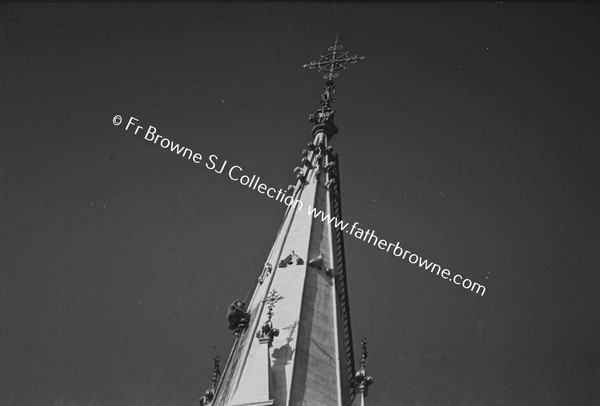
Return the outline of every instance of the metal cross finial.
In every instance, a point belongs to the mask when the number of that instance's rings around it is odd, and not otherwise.
[[[369,387],[374,383],[373,377],[367,376],[365,368],[366,363],[368,354],[367,351],[367,342],[366,338],[361,338],[362,350],[362,355],[360,363],[360,369],[356,373],[352,381],[352,385],[356,388],[357,392],[362,393],[365,397],[367,396]]]
[[[269,322],[271,320],[274,314],[274,311],[273,311],[275,303],[284,298],[282,297],[284,296],[278,295],[277,291],[273,289],[264,301],[266,303],[268,303],[268,310],[267,314]]]
[[[257,333],[256,336],[261,344],[267,343],[270,349],[273,342],[274,338],[279,335],[279,329],[273,328],[272,318],[275,312],[273,311],[275,303],[284,298],[280,295],[278,295],[276,290],[272,290],[267,297],[263,302],[268,304],[267,319],[260,329]]]
[[[344,69],[348,69],[347,65],[356,63],[365,59],[363,56],[354,55],[349,57],[347,52],[340,52],[343,48],[338,39],[338,34],[336,34],[336,38],[334,45],[328,48],[329,53],[325,55],[320,55],[320,59],[303,65],[303,68],[318,69],[318,72],[326,72],[323,77],[328,80],[332,80],[334,78],[339,76],[338,70]]]

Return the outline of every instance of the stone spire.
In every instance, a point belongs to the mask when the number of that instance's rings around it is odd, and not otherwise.
[[[330,140],[338,130],[334,122],[335,85],[332,79],[338,76],[337,71],[364,58],[355,56],[349,57],[337,39],[328,53],[305,66],[325,73],[326,84],[318,108],[309,118],[314,125],[311,140],[300,158],[300,164],[294,171],[297,181],[288,188],[294,199],[301,203],[287,207],[283,221],[248,304],[236,300],[228,311],[229,327],[235,332],[235,343],[208,405],[213,406],[297,406],[305,405],[334,406],[349,406],[362,395],[356,382],[345,261],[343,233],[333,222],[322,222],[322,215],[342,220],[339,174],[339,161]]]

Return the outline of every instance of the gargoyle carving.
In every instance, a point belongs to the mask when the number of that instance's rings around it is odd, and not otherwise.
[[[260,277],[259,278],[259,283],[262,284],[267,277],[271,274],[273,267],[270,263],[267,262],[264,267]]]
[[[329,179],[325,184],[326,187],[329,188],[333,185],[334,185],[336,181],[333,177],[332,179]]]
[[[300,265],[304,264],[304,262],[301,257],[297,255],[293,250],[292,253],[288,255],[288,256],[281,260],[280,259],[279,267],[287,267],[288,265],[292,265],[295,263],[296,265]]]
[[[319,254],[317,257],[309,261],[308,265],[319,270],[325,271],[327,274],[331,274],[332,270],[332,269],[327,266],[325,262],[324,258],[322,254]]]
[[[245,308],[246,304],[239,300],[235,300],[229,307],[227,313],[227,318],[229,322],[229,329],[233,330],[234,334],[238,337],[244,329],[247,328],[250,321],[250,315]]]

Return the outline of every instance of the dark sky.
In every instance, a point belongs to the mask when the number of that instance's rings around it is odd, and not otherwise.
[[[600,405],[600,348],[599,239],[600,13],[591,3],[485,3],[284,4],[216,3],[147,4],[25,3],[0,5],[0,147],[2,224],[0,310],[0,405],[194,405],[209,383],[215,353],[226,359],[234,338],[228,329],[224,310],[233,299],[245,297],[262,267],[286,206],[113,126],[114,114],[156,126],[160,133],[205,155],[216,154],[275,187],[284,187],[295,179],[292,172],[311,134],[307,115],[314,111],[323,81],[317,73],[299,68],[330,47],[338,31],[345,48],[367,58],[337,79],[338,137],[345,218],[476,281],[487,285],[483,298],[351,237],[345,240],[354,338],[369,337],[368,372],[376,379],[368,398],[370,406],[415,405]]]

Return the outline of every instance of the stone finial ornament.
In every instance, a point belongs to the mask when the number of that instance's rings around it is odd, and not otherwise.
[[[199,399],[199,406],[210,406],[212,401],[214,398],[217,384],[221,374],[220,367],[220,360],[218,355],[213,358],[214,366],[214,370],[213,375],[211,379],[211,384],[210,388],[206,390],[204,395]]]
[[[276,290],[272,290],[264,301],[266,303],[268,303],[267,319],[265,323],[261,327],[261,328],[256,335],[259,341],[268,343],[269,347],[272,343],[274,338],[279,335],[279,329],[273,328],[272,318],[274,314],[274,307],[277,302],[283,299],[283,296],[279,295]]]
[[[332,169],[335,165],[335,161],[334,160],[330,160],[324,167],[324,169],[328,170],[328,171]]]
[[[258,280],[260,285],[261,284],[265,282],[263,281],[268,277],[269,277],[273,269],[273,266],[268,262],[266,262],[262,272]]]

